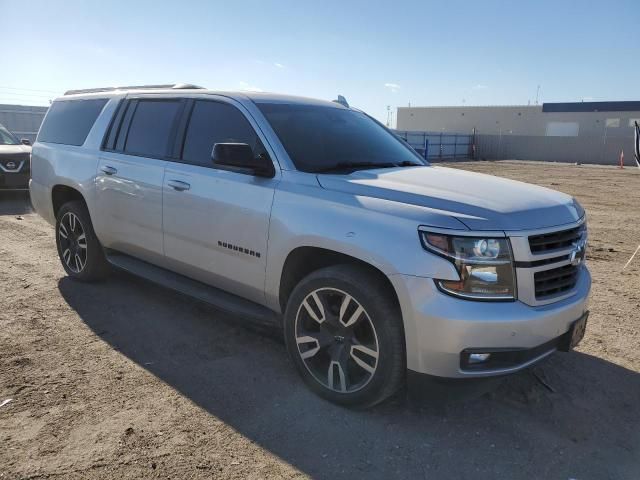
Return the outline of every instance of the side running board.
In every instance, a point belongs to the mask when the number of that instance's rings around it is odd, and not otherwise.
[[[245,318],[253,325],[264,327],[282,329],[282,324],[278,314],[263,306],[235,295],[197,281],[119,252],[110,251],[105,253],[108,262],[115,267],[159,285],[173,290],[209,304],[215,308],[230,314],[237,315]]]

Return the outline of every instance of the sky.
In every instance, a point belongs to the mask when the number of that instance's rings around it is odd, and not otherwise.
[[[0,50],[4,56],[0,69],[0,103],[44,105],[68,89],[163,83],[192,83],[216,90],[257,90],[329,99],[344,95],[351,105],[361,108],[386,123],[388,107],[395,116],[397,106],[486,105],[534,105],[539,85],[539,102],[566,101],[640,100],[640,4],[637,0],[575,1],[451,1],[336,1],[332,0],[262,1],[254,0],[212,1],[148,1],[0,0]]]

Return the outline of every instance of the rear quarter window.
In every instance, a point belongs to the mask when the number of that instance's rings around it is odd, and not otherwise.
[[[41,142],[80,146],[84,143],[89,132],[106,103],[109,99],[89,99],[85,100],[63,100],[54,102],[49,109],[46,116],[43,124],[38,134],[37,141]]]

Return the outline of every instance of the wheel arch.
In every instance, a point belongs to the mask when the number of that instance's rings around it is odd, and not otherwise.
[[[75,188],[62,184],[57,184],[52,189],[51,195],[54,218],[57,218],[58,210],[66,203],[72,201],[81,201],[86,204],[87,203],[82,193]]]
[[[396,304],[400,306],[398,295],[392,283],[384,272],[370,263],[359,258],[337,251],[315,246],[299,246],[289,252],[283,264],[280,279],[278,294],[280,310],[284,312],[290,295],[297,284],[305,277],[314,271],[327,267],[337,265],[355,265],[367,271],[381,280]]]

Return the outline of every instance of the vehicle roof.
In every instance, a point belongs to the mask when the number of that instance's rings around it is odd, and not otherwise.
[[[146,89],[142,88],[130,89],[125,88],[106,91],[102,91],[85,93],[77,93],[69,94],[56,98],[55,101],[75,100],[93,98],[109,98],[126,94],[151,94],[155,95],[185,97],[183,96],[217,95],[240,100],[244,99],[248,99],[256,103],[276,103],[305,105],[326,106],[337,108],[346,108],[340,104],[331,101],[283,94],[262,92],[238,91],[220,91],[197,88],[186,88],[182,89],[168,88],[164,89],[154,88]]]

